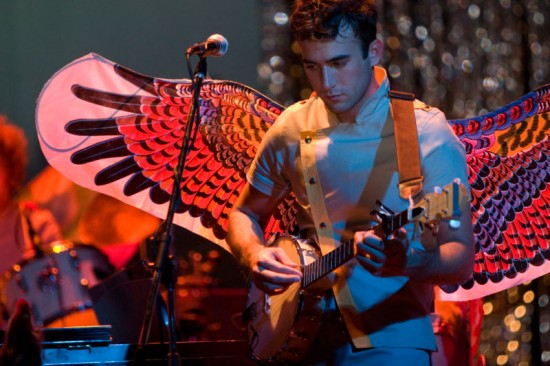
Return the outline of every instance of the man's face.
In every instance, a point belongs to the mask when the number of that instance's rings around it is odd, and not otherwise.
[[[377,63],[379,58],[377,54],[364,56],[360,40],[356,38],[351,28],[347,27],[340,30],[340,34],[333,40],[323,41],[299,41],[302,51],[302,57],[305,73],[312,87],[330,110],[336,114],[342,122],[354,122],[361,106],[376,89],[372,82],[373,74],[372,67]]]

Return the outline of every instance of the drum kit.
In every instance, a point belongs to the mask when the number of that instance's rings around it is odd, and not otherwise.
[[[142,325],[146,295],[150,290],[152,279],[150,270],[143,260],[118,270],[113,265],[107,244],[93,245],[63,240],[50,243],[50,249],[15,264],[0,277],[0,308],[5,326],[15,311],[18,300],[23,298],[30,304],[35,324],[38,328],[56,329],[78,327],[90,328],[107,324],[113,326],[110,331],[113,343],[136,343]],[[212,285],[212,269],[219,254],[213,256],[216,251],[212,250],[204,257],[191,249],[188,260],[179,259],[176,297],[177,309],[176,318],[180,329],[182,340],[198,339],[203,340],[244,339],[244,328],[239,321],[245,298],[244,289],[218,289]],[[159,318],[154,320],[155,329],[166,323],[166,308],[162,305],[159,309]],[[152,337],[155,341],[166,337],[165,331],[155,331]],[[221,309],[219,303],[225,303]],[[234,319],[238,314],[239,320]]]
[[[0,278],[0,296],[5,318],[13,313],[18,299],[24,298],[30,303],[36,324],[42,327],[63,327],[89,325],[97,325],[98,323],[92,308],[93,304],[88,290],[113,273],[113,269],[105,254],[92,245],[78,244],[65,240],[52,243],[50,251],[13,265],[11,269]]]
[[[42,246],[30,257],[13,264],[5,273],[0,273],[0,323],[6,326],[8,320],[13,313],[18,299],[25,298],[31,306],[35,325],[40,328],[57,328],[101,325],[101,316],[94,308],[95,297],[92,289],[105,283],[132,260],[149,233],[154,230],[161,220],[108,196],[86,191],[78,193],[81,200],[87,204],[81,204],[79,214],[74,214],[73,221],[64,222],[67,228],[66,235],[72,240],[59,240]],[[58,173],[48,171],[47,178],[55,182],[62,178]],[[36,186],[60,186],[49,182],[41,182]],[[64,215],[52,209],[56,218]]]
[[[67,236],[74,239],[57,241],[47,245],[30,257],[13,264],[5,273],[0,273],[0,326],[6,327],[8,321],[14,313],[17,301],[22,298],[27,300],[31,307],[35,325],[48,331],[66,330],[75,327],[91,328],[109,324],[112,341],[116,343],[137,343],[137,337],[144,322],[145,303],[153,281],[151,261],[155,256],[148,239],[161,223],[160,219],[106,195],[85,190],[63,196],[68,203],[78,197],[83,203],[76,204],[79,214],[65,214],[62,208],[60,213],[52,203],[51,210],[56,218],[71,217],[64,220]],[[195,273],[198,267],[203,268],[205,264],[189,259],[190,268],[181,264],[180,258],[176,288],[177,320],[179,328],[188,327],[181,335],[183,339],[218,340],[224,338],[242,338],[243,328],[233,320],[235,314],[239,312],[244,298],[243,288],[229,294],[221,289],[219,295],[214,288],[208,288],[210,297],[202,298],[197,305],[197,285],[182,281],[190,272]],[[191,233],[175,228],[176,236],[186,243],[201,240],[200,244],[214,245]],[[154,327],[165,326],[166,309],[159,305],[158,315],[153,316]],[[152,334],[152,341],[166,337],[165,329]],[[45,176],[54,182],[63,179],[56,171]],[[200,319],[188,319],[191,311],[200,311],[204,316]],[[61,186],[51,182],[37,181],[36,187]],[[227,304],[233,304],[225,310],[231,314],[220,313],[219,306],[220,302]],[[137,244],[137,252],[129,256],[130,251],[123,249]],[[226,266],[240,277],[240,272],[228,262]],[[201,323],[200,330],[195,326],[191,322]],[[214,330],[210,328],[211,324],[218,327]],[[139,256],[138,263],[131,263]],[[49,209],[48,201],[43,206]]]

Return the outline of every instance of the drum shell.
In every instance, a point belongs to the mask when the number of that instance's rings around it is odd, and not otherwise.
[[[19,298],[25,298],[31,305],[36,324],[46,326],[55,321],[76,313],[92,308],[92,301],[87,290],[98,283],[112,273],[113,269],[105,255],[94,246],[61,241],[52,244],[52,251],[41,256],[37,256],[14,265],[3,277],[0,286],[2,303],[7,317],[14,312],[16,303]],[[92,325],[90,324],[77,324],[81,325]]]

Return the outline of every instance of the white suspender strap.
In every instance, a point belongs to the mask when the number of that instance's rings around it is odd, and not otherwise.
[[[317,139],[317,135],[315,131],[303,131],[301,135],[300,151],[302,167],[310,208],[318,237],[321,253],[324,255],[332,250],[336,247],[333,228],[328,216],[325,204],[324,198],[316,166],[315,149],[315,144]],[[349,268],[344,265],[335,270],[336,276],[336,282],[333,286],[333,290],[340,312],[345,323],[353,343],[356,348],[364,348],[371,347],[371,343],[369,338],[363,328],[363,322],[358,313],[349,288],[347,285],[347,280]]]

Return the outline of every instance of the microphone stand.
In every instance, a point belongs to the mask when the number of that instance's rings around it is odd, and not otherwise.
[[[170,247],[171,239],[170,235],[174,216],[177,207],[181,202],[181,182],[184,170],[185,160],[199,129],[200,120],[198,111],[199,107],[200,91],[207,69],[206,57],[201,55],[200,60],[196,67],[193,79],[193,98],[187,122],[183,143],[180,152],[178,163],[174,171],[174,183],[166,219],[161,225],[163,229],[160,239],[155,237],[155,242],[160,242],[156,255],[152,287],[149,296],[140,333],[138,351],[143,349],[149,340],[153,314],[159,295],[161,278],[167,279],[168,289],[169,345],[168,366],[180,366],[180,357],[177,351],[177,344],[175,323],[174,292],[175,283],[177,278],[174,260],[170,258]],[[188,66],[190,54],[186,53]],[[162,273],[166,270],[167,274]]]

